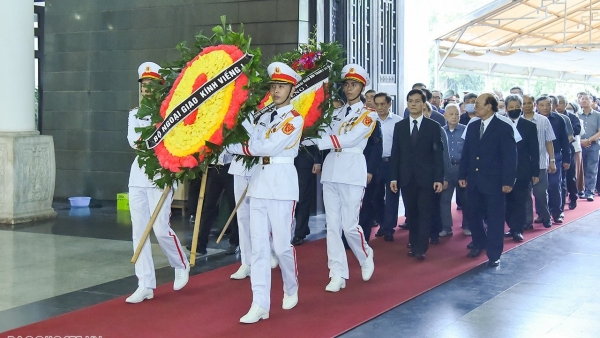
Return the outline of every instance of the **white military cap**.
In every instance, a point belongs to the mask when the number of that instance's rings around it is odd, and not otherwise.
[[[357,81],[361,83],[365,86],[367,86],[370,84],[370,80],[369,76],[367,72],[364,68],[357,64],[348,64],[343,67],[341,74],[342,80],[352,80]]]
[[[272,83],[287,83],[291,84],[295,86],[302,78],[299,74],[294,71],[291,67],[281,62],[274,62],[269,65],[267,69],[271,84]]]
[[[144,79],[150,79],[163,80],[162,76],[158,73],[161,68],[158,64],[151,62],[144,62],[139,66],[138,71],[138,81],[140,82]]]

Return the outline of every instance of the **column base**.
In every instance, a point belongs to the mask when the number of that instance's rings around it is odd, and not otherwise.
[[[0,223],[11,224],[27,222],[55,217],[56,213],[51,206],[54,194],[56,170],[53,140],[51,136],[41,135],[36,131],[32,132],[0,132],[0,188]]]

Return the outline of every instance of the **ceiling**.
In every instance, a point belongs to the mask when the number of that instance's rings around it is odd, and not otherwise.
[[[460,70],[492,75],[509,74],[527,77],[538,76],[550,77],[565,81],[590,82],[600,82],[600,0],[496,0],[453,23],[435,36],[439,51],[438,70]]]

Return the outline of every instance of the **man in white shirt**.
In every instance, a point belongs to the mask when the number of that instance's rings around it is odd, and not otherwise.
[[[383,236],[385,241],[393,241],[394,228],[397,226],[398,218],[397,214],[399,201],[399,195],[391,191],[389,177],[390,161],[394,130],[396,123],[403,119],[400,116],[390,112],[392,99],[387,93],[377,93],[374,98],[375,105],[383,136],[383,150],[381,162],[376,179],[377,188],[375,194],[376,218],[380,226],[380,228],[376,236]]]

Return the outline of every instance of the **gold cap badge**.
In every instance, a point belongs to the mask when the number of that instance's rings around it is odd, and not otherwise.
[[[278,67],[276,67],[274,71],[276,74],[280,74],[281,72],[280,68]]]

